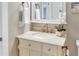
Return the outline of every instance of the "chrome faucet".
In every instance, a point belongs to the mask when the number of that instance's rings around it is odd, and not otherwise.
[[[43,27],[43,32],[48,32],[48,24],[46,23]]]

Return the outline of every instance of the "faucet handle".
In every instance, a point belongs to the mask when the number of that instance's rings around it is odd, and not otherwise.
[[[41,32],[45,32],[45,30],[44,25],[41,30],[43,31]]]
[[[43,27],[42,32],[45,32],[45,29]]]
[[[48,32],[51,33],[52,33],[52,28],[50,27],[48,27]]]

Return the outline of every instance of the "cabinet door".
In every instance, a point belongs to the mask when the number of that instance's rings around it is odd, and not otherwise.
[[[38,42],[31,41],[33,42],[31,42],[30,55],[33,56],[40,56],[41,54],[41,44]]]
[[[53,45],[45,44],[43,44],[43,48],[42,55],[45,56],[57,56],[57,46]]]
[[[31,50],[29,50],[31,45],[31,41],[23,39],[19,39],[19,47],[18,45],[19,51],[19,55],[22,56],[29,56],[30,55],[29,51]]]
[[[19,48],[19,56],[29,56],[29,48]]]
[[[19,39],[19,46],[22,47],[26,47],[27,48],[31,43],[31,41],[24,39]]]
[[[41,54],[41,44],[40,43],[35,41],[23,40],[21,39],[19,42],[19,54],[25,56],[29,56],[27,55],[34,56],[40,56]]]
[[[62,47],[60,46],[58,46],[58,56],[63,56],[63,54]]]

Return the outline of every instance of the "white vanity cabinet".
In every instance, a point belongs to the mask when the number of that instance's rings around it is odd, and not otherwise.
[[[61,46],[54,45],[50,44],[43,43],[35,41],[24,39],[19,39],[19,47],[18,45],[19,51],[19,55],[22,56],[57,56],[62,55],[62,50]]]

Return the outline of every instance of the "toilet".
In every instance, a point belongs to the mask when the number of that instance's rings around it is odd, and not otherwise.
[[[78,57],[79,55],[79,40],[76,40],[76,43],[78,51]]]

